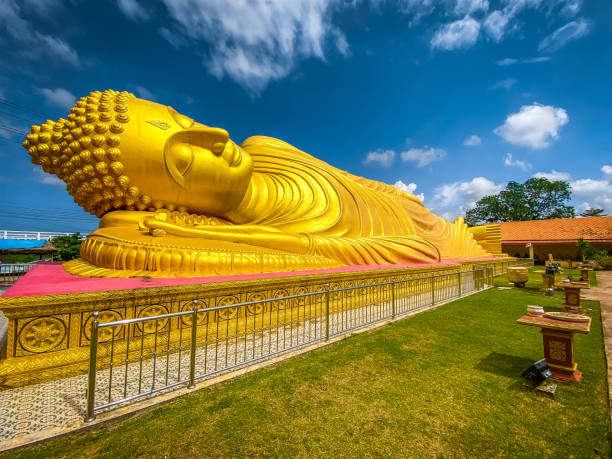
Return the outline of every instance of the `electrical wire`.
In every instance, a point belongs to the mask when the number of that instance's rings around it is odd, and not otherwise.
[[[0,110],[0,114],[13,117],[20,120],[25,121],[29,123],[36,124],[40,124],[40,122],[27,118],[20,116],[8,111]]]
[[[8,126],[1,124],[0,125],[0,129],[3,129],[7,131],[23,135],[27,135],[27,132]]]
[[[7,137],[1,136],[0,134],[0,140],[3,140],[8,142],[15,143],[20,145],[21,143],[21,142],[11,139]]]
[[[46,115],[36,111],[20,105],[10,101],[4,98],[0,97],[0,104],[1,104],[32,114],[39,116],[46,119]]]

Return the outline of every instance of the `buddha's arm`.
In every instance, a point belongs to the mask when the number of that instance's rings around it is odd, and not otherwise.
[[[232,225],[182,225],[162,220],[153,216],[147,216],[140,221],[141,229],[147,229],[153,236],[164,236],[165,234],[186,237],[246,244],[299,254],[306,254],[310,252],[311,246],[311,238],[305,234],[291,233],[284,232],[273,227],[256,225],[242,225],[238,226]]]
[[[177,223],[166,221],[163,215],[143,217],[139,226],[154,236],[162,237],[168,235],[202,239],[210,241],[221,241],[261,247],[301,255],[319,255],[347,264],[383,264],[404,263],[416,261],[439,261],[439,253],[435,246],[418,236],[386,236],[350,237],[320,236],[286,232],[273,227],[260,225],[206,225]]]

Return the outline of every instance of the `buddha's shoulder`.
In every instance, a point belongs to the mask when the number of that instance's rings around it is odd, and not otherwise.
[[[247,138],[242,144],[241,147],[247,150],[255,148],[288,148],[298,150],[297,148],[286,142],[282,140],[273,137],[260,135],[256,135]]]

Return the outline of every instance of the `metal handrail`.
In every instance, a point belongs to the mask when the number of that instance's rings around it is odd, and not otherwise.
[[[495,274],[492,266],[483,266],[472,270],[452,272],[405,279],[393,278],[389,281],[335,288],[326,285],[324,290],[217,306],[200,308],[197,299],[192,300],[192,309],[178,312],[99,323],[99,312],[94,313],[90,328],[90,354],[87,397],[87,421],[93,420],[97,411],[183,385],[193,389],[197,380],[262,360],[379,322],[391,319],[491,286]],[[189,378],[181,377],[184,353],[189,350]],[[124,371],[123,386],[113,386],[113,371]],[[108,402],[96,405],[96,390],[103,388]],[[106,373],[97,370],[105,368],[104,358],[108,358],[108,389],[104,378],[101,385],[97,384],[97,377],[105,378]],[[112,328],[112,338],[100,343],[100,330]],[[142,390],[145,372],[151,375],[152,382],[149,390]],[[138,392],[128,395],[128,379],[138,385]],[[171,327],[172,319],[180,318],[176,329]],[[184,317],[191,316],[191,325],[184,325]],[[124,338],[119,338],[119,327],[123,327]],[[115,362],[123,366],[115,370]],[[99,355],[100,348],[105,350],[104,355]],[[286,307],[294,299],[301,299]],[[171,360],[173,376],[170,380]],[[163,385],[156,380],[163,377]],[[197,321],[203,313],[200,325]],[[161,361],[165,357],[165,369]]]

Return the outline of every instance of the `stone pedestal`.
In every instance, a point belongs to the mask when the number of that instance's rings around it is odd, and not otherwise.
[[[590,330],[591,319],[587,322],[571,322],[558,320],[540,316],[533,316],[525,315],[516,321],[522,325],[535,326],[541,328],[544,352],[547,363],[552,373],[552,379],[560,381],[581,381],[582,375],[574,358],[574,344],[573,339],[575,333],[587,334]]]

